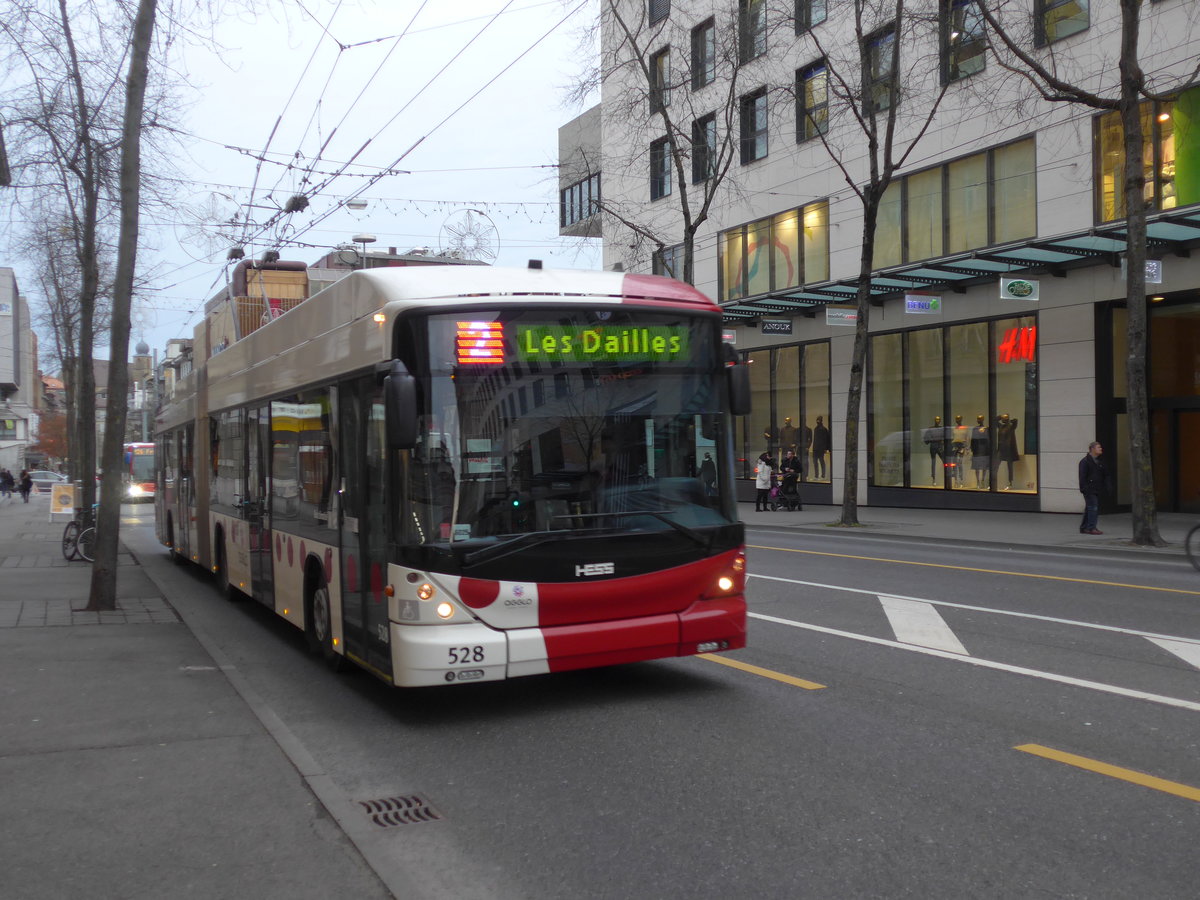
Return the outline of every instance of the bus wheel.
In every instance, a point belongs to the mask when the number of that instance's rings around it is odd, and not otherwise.
[[[229,581],[223,533],[217,537],[214,559],[214,580],[218,591],[227,599],[233,601],[238,599]]]
[[[310,650],[321,655],[331,670],[338,671],[341,667],[343,657],[335,651],[333,646],[331,602],[328,586],[319,576],[310,580],[309,596],[306,606],[306,636]]]
[[[168,517],[167,530],[168,551],[170,560],[174,565],[180,565],[184,562],[184,558],[178,551],[176,545],[172,519]]]

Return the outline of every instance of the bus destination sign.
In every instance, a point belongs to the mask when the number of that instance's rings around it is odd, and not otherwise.
[[[689,329],[684,326],[663,325],[645,326],[621,326],[545,324],[541,325],[518,325],[515,335],[517,358],[522,361],[560,361],[580,363],[609,362],[671,362],[687,360]]]

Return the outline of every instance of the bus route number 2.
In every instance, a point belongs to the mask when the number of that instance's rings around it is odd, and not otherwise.
[[[452,647],[448,649],[449,664],[453,665],[484,662],[485,658],[484,646],[475,646],[473,647]]]

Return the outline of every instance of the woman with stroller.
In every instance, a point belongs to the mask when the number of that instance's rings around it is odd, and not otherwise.
[[[758,459],[755,468],[756,496],[756,511],[768,511],[769,498],[773,477],[773,461],[769,453],[763,452]]]

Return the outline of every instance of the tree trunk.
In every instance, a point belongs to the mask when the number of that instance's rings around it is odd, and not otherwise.
[[[128,350],[131,307],[138,237],[140,194],[140,135],[146,88],[149,56],[153,35],[157,0],[140,0],[133,30],[127,81],[120,178],[121,220],[116,278],[114,286],[110,335],[111,359],[108,381],[108,415],[105,428],[100,512],[97,523],[97,536],[88,610],[116,610],[118,534],[122,496],[121,475],[128,392]]]
[[[1120,116],[1122,122],[1125,159],[1125,193],[1127,240],[1126,264],[1127,334],[1127,406],[1130,441],[1129,466],[1132,507],[1132,540],[1134,544],[1160,546],[1165,544],[1158,531],[1151,451],[1147,374],[1147,310],[1145,280],[1146,251],[1145,174],[1143,163],[1144,137],[1141,112],[1141,91],[1144,79],[1137,57],[1140,0],[1121,0],[1123,23],[1120,66],[1121,78]]]
[[[871,295],[870,291],[874,241],[878,210],[883,191],[877,184],[870,184],[863,191],[864,220],[856,303],[857,316],[846,407],[843,496],[840,525],[850,527],[860,525],[857,515],[858,495],[859,421],[869,338],[868,328]]]

